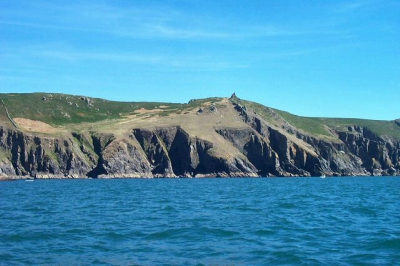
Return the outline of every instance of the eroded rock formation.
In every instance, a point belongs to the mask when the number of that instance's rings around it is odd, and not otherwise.
[[[333,176],[364,175],[400,175],[400,141],[375,134],[367,128],[356,126],[350,126],[345,130],[331,131],[337,137],[335,141],[317,137],[307,134],[283,121],[280,128],[273,126],[254,112],[232,101],[232,108],[236,110],[238,119],[245,123],[246,127],[214,127],[214,131],[237,151],[236,156],[224,156],[219,151],[219,146],[212,142],[191,135],[180,126],[162,126],[151,129],[141,128],[134,128],[122,137],[109,133],[90,132],[80,133],[69,133],[59,137],[53,137],[40,134],[27,133],[15,128],[0,126],[0,177],[69,178],[90,177],[94,178],[177,177],[235,177],[274,176],[312,176],[329,175]],[[216,107],[213,112],[219,112]]]

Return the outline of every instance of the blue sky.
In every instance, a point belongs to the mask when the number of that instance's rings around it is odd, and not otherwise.
[[[228,97],[234,92],[241,98],[254,101],[302,116],[335,117],[348,117],[390,120],[400,118],[400,0],[379,1],[371,0],[327,1],[284,1],[256,0],[250,1],[224,0],[220,1],[200,0],[126,1],[110,0],[88,1],[83,0],[51,1],[0,0],[0,92],[56,92],[89,96],[121,101],[149,101],[186,102],[191,99],[215,96]]]

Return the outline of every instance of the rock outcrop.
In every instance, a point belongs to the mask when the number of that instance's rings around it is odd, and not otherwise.
[[[400,142],[395,139],[377,135],[367,128],[354,125],[347,128],[331,130],[335,140],[320,138],[301,131],[276,115],[275,119],[281,119],[281,126],[277,127],[265,120],[253,110],[234,102],[236,96],[232,95],[231,104],[236,112],[234,119],[239,119],[244,126],[236,127],[213,126],[213,133],[231,146],[238,153],[233,156],[225,156],[220,150],[219,144],[191,135],[180,126],[161,126],[153,128],[132,128],[127,134],[121,135],[88,131],[61,134],[56,137],[44,134],[36,134],[5,126],[0,126],[0,178],[23,178],[27,177],[42,178],[80,178],[84,177],[101,178],[206,177],[244,177],[267,176],[299,176],[400,175]],[[211,113],[218,115],[219,109],[214,104],[209,107]],[[85,100],[88,104],[92,101]]]
[[[104,178],[116,177],[121,178],[150,177],[173,177],[256,176],[257,169],[247,161],[237,158],[232,161],[212,155],[213,144],[197,138],[191,138],[181,127],[176,127],[158,128],[154,131],[142,129],[134,129],[130,135],[123,139],[115,139],[114,135],[97,133],[90,136],[74,133],[69,138],[50,138],[27,135],[12,129],[6,129],[0,126],[0,144],[4,155],[0,163],[0,175],[5,176],[33,177],[38,178],[74,178],[81,177]],[[5,154],[10,154],[10,161]]]
[[[271,126],[254,112],[249,112],[245,106],[234,103],[236,109],[240,114],[242,119],[252,128],[239,131],[235,129],[225,129],[217,131],[243,152],[247,157],[259,170],[262,176],[272,175],[283,176],[311,176],[328,175],[333,176],[400,175],[400,142],[389,138],[384,138],[375,134],[366,128],[355,126],[349,127],[347,131],[334,131],[340,142],[330,141],[314,137],[298,130],[289,124],[283,124],[280,130]]]
[[[3,159],[0,165],[0,173],[7,175],[26,176],[40,178],[67,177],[72,177],[70,178],[85,176],[87,172],[91,169],[90,162],[82,152],[72,138],[61,138],[41,137],[28,135],[14,129],[7,129],[0,126],[0,146]]]

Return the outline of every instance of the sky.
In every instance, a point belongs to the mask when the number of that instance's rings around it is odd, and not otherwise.
[[[37,0],[0,0],[0,93],[54,92],[103,98],[110,100],[129,101],[186,102],[192,99],[211,97],[228,97],[235,92],[238,97],[303,116],[320,117],[343,117],[391,120],[400,118],[400,0],[303,1],[293,0],[180,0],[140,0],[92,0],[45,1]]]

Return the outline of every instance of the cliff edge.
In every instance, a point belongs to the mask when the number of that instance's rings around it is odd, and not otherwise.
[[[398,121],[379,121],[348,119],[305,118],[240,99],[234,95],[229,98],[215,98],[192,100],[187,104],[149,103],[120,103],[78,96],[55,94],[1,94],[5,109],[0,111],[0,178],[133,178],[172,177],[246,177],[269,176],[347,176],[400,175],[400,126]],[[36,104],[25,104],[29,100]]]

